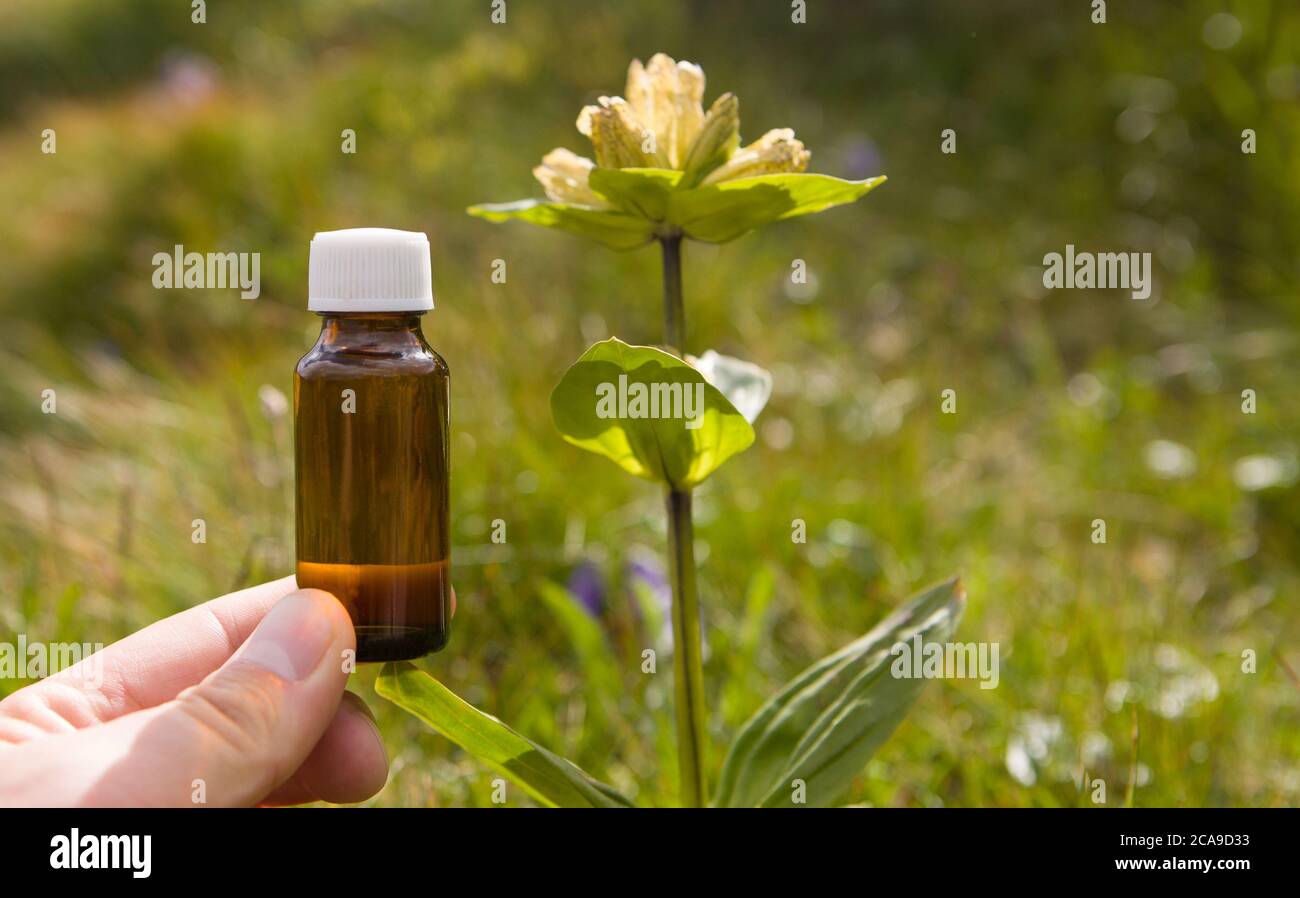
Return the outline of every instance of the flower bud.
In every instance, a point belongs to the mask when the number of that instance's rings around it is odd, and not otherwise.
[[[691,145],[683,166],[685,173],[682,180],[683,187],[691,187],[698,183],[700,179],[726,162],[734,153],[739,142],[739,101],[732,93],[725,93],[716,100],[706,116],[697,136]]]

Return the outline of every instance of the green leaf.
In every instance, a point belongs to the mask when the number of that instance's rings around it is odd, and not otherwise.
[[[561,229],[595,240],[614,249],[631,249],[645,244],[653,237],[654,223],[644,218],[617,211],[532,199],[504,204],[482,204],[467,208],[469,214],[497,222],[515,219],[546,227]]]
[[[625,212],[657,222],[665,219],[669,195],[681,179],[682,172],[666,169],[642,168],[615,169],[596,167],[589,174],[589,186]]]
[[[515,219],[576,233],[617,249],[632,249],[647,243],[668,225],[697,240],[718,243],[729,241],[754,228],[778,220],[815,213],[831,207],[855,201],[887,179],[883,176],[861,181],[851,181],[818,174],[796,173],[768,174],[701,187],[688,187],[682,172],[656,168],[595,168],[590,172],[589,185],[618,208],[612,210],[533,199],[504,204],[484,204],[468,207],[468,213],[497,222]]]
[[[925,679],[894,677],[892,646],[909,643],[918,633],[924,643],[946,641],[953,635],[964,607],[964,592],[955,578],[925,590],[900,607],[866,635],[806,669],[765,704],[744,725],[729,750],[714,799],[716,807],[791,806],[794,779],[804,780],[806,805],[825,806],[835,802],[901,720],[926,683]]]
[[[594,345],[571,367],[550,396],[555,424],[567,442],[609,458],[629,473],[681,489],[697,485],[733,455],[748,447],[754,440],[753,428],[728,400],[695,369],[677,357],[656,348],[630,345],[613,338]],[[651,396],[657,397],[659,408],[651,406]],[[635,396],[645,397],[639,408]]]
[[[508,776],[541,804],[562,807],[631,807],[632,803],[611,787],[595,780],[575,765],[532,742],[498,720],[463,701],[432,676],[406,662],[387,665],[375,685],[378,694],[419,718],[466,751]]]
[[[778,220],[815,213],[834,206],[855,201],[886,180],[884,176],[861,181],[848,181],[821,174],[785,173],[763,175],[673,192],[669,198],[667,220],[693,239],[717,243],[729,241],[756,227]]]

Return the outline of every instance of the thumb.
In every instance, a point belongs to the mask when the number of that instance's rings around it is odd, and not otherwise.
[[[253,805],[290,779],[311,752],[336,714],[345,686],[344,656],[355,647],[355,634],[347,612],[330,593],[311,589],[293,592],[276,604],[226,664],[170,701],[150,709],[129,714],[103,725],[43,741],[47,754],[58,745],[59,792],[75,805]]]
[[[347,680],[343,659],[356,647],[353,627],[346,610],[331,594],[318,590],[300,590],[279,601],[229,661],[197,685],[180,693],[161,716],[163,733],[172,727],[199,749],[193,757],[194,778],[205,779],[208,803],[245,805],[257,802],[290,778],[309,755],[336,714]]]

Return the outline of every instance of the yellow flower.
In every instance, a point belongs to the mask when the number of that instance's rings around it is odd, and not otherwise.
[[[545,190],[546,198],[473,205],[467,212],[494,222],[515,220],[574,233],[616,249],[632,249],[658,239],[668,246],[683,238],[709,243],[725,243],[763,225],[852,203],[885,181],[884,176],[862,180],[845,180],[828,175],[806,173],[811,155],[789,128],[773,129],[745,147],[740,145],[739,101],[732,93],[722,93],[706,110],[703,104],[705,77],[698,65],[656,53],[646,65],[635,59],[629,66],[625,97],[604,96],[580,111],[576,128],[592,142],[594,160],[562,148],[550,151],[532,171]]]
[[[739,101],[730,93],[722,94],[705,115],[702,103],[706,78],[700,66],[659,53],[644,65],[637,59],[629,65],[625,98],[601,96],[596,105],[584,106],[577,120],[577,129],[592,141],[595,162],[561,148],[550,152],[533,172],[552,201],[597,208],[607,208],[611,205],[589,187],[588,178],[593,168],[656,168],[684,171],[683,186],[705,185],[762,174],[805,171],[811,155],[789,129],[774,129],[749,146],[739,149]]]

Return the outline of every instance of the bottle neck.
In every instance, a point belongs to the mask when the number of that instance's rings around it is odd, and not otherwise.
[[[352,312],[342,313],[332,312],[318,313],[323,320],[317,346],[345,350],[383,349],[388,351],[427,346],[421,328],[421,318],[426,313],[422,312]]]

